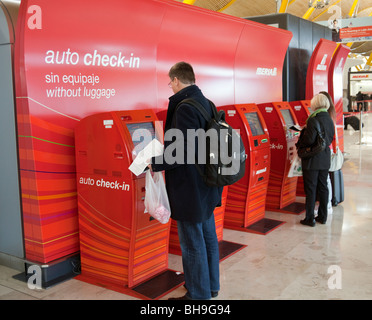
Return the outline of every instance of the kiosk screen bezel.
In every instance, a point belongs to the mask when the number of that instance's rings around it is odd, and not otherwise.
[[[280,110],[284,120],[287,127],[288,128],[296,124],[296,123],[289,109],[282,109]]]
[[[154,124],[151,120],[151,122],[147,121],[148,122],[140,122],[126,123],[126,126],[128,130],[131,137],[134,148],[138,154],[144,147],[154,139],[157,138]],[[147,130],[150,132],[151,136],[146,143],[141,143],[144,142],[145,138],[147,139],[147,135],[140,135],[141,139],[138,141],[134,141],[133,138],[133,134],[136,129],[142,129]]]
[[[251,112],[248,112],[244,114],[246,118],[250,128],[251,132],[253,136],[258,136],[263,135],[265,134],[264,129],[262,125],[261,121],[257,112],[255,111]]]

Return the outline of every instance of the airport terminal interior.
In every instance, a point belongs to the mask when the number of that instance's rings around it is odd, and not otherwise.
[[[357,300],[372,299],[372,276],[371,272],[372,260],[371,254],[372,244],[371,230],[372,226],[372,211],[370,195],[372,187],[372,115],[364,115],[365,130],[360,145],[360,132],[349,127],[345,132],[345,162],[343,168],[345,188],[345,201],[334,208],[325,225],[317,224],[314,228],[301,225],[299,221],[305,216],[274,212],[267,212],[267,217],[286,221],[283,225],[266,235],[257,234],[224,229],[224,240],[247,245],[243,249],[229,257],[220,263],[221,290],[217,298],[212,300],[284,299],[329,300],[327,299]],[[74,279],[68,280],[48,289],[29,289],[26,283],[13,278],[21,271],[0,265],[0,299],[40,299],[69,300],[90,299],[105,300],[138,299],[131,296]],[[169,268],[182,272],[182,261],[179,255],[169,254]],[[181,286],[161,298],[177,297],[185,294],[186,290]],[[338,288],[333,277],[337,269],[342,278]],[[298,201],[303,202],[304,198],[299,196]]]
[[[161,223],[145,212],[146,184],[144,169],[131,169],[144,145],[135,140],[136,129],[146,129],[154,140],[162,136],[163,128],[158,120],[165,120],[168,99],[172,94],[169,84],[168,70],[176,61],[189,60],[195,67],[197,84],[226,116],[226,121],[240,132],[246,155],[245,174],[240,181],[224,188],[221,207],[214,210],[220,253],[220,292],[211,301],[232,300],[372,300],[372,200],[372,23],[372,8],[370,0],[315,1],[286,0],[254,1],[174,0],[110,0],[106,2],[92,0],[88,9],[82,1],[66,0],[62,2],[0,0],[0,300],[165,300],[185,295],[183,268],[176,222]],[[289,174],[299,133],[293,127],[304,126],[311,112],[309,105],[312,97],[321,91],[329,92],[335,103],[336,113],[335,126],[344,159],[342,167],[333,173],[330,186],[337,194],[325,224],[317,223],[313,228],[299,223],[305,216],[305,198],[300,179]],[[349,24],[342,32],[336,25],[338,21]]]

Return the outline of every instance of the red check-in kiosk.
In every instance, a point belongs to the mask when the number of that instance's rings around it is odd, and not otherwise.
[[[298,125],[297,119],[288,102],[273,102],[269,103],[259,104],[258,106],[265,120],[268,130],[270,138],[271,159],[269,183],[268,188],[266,202],[266,209],[274,211],[281,211],[291,213],[295,213],[299,210],[303,211],[304,205],[295,203],[296,195],[297,177],[288,177],[289,169],[295,153],[295,144],[298,139],[299,133],[289,129],[292,125]]]
[[[298,122],[301,127],[305,126],[306,122],[307,119],[312,112],[310,108],[310,100],[301,100],[299,101],[293,101],[289,102],[289,103],[292,108],[292,109],[296,116]],[[305,196],[303,181],[303,177],[301,175],[299,178],[298,176],[297,186],[297,190],[296,192],[297,196]]]
[[[244,177],[232,185],[228,189],[225,212],[224,226],[228,228],[238,229],[247,227],[264,218],[265,212],[265,204],[270,168],[270,147],[268,131],[261,113],[255,104],[242,104],[238,105],[222,106],[217,109],[225,111],[226,121],[235,129],[239,130],[242,140],[244,144],[247,156],[245,173]]]
[[[166,269],[168,264],[169,223],[163,225],[144,212],[145,182],[145,174],[135,176],[128,168],[133,160],[133,156],[146,146],[154,137],[159,137],[162,129],[156,122],[157,118],[152,110],[131,110],[100,113],[84,118],[77,126],[75,132],[77,180],[80,241],[81,267],[81,276],[102,283],[131,287],[150,278]]]
[[[290,105],[295,115],[299,125],[300,126],[302,127],[306,125],[306,121],[310,114],[312,113],[311,108],[311,101],[309,100],[301,100],[299,101],[293,101],[289,102]]]

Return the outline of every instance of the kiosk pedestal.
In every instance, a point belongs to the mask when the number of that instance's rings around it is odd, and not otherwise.
[[[299,101],[295,101],[289,102],[290,105],[295,115],[300,126],[302,127],[306,125],[306,121],[309,116],[311,113],[310,104],[310,100],[301,100]],[[297,196],[301,196],[305,197],[304,185],[303,181],[303,177],[301,176],[302,177],[298,177],[297,186],[296,192]]]
[[[267,192],[266,205],[267,210],[296,214],[304,212],[305,208],[305,204],[295,202],[296,198],[297,177],[288,178],[288,174],[291,163],[295,154],[295,144],[298,139],[299,133],[289,129],[292,125],[298,125],[295,115],[290,106],[287,102],[271,102],[257,105],[265,120],[268,130],[270,138],[271,159],[269,183]]]
[[[78,201],[80,234],[81,276],[108,286],[112,285],[131,288],[166,270],[168,266],[169,223],[161,224],[144,212],[145,182],[145,174],[136,176],[128,170],[134,155],[144,148],[153,138],[158,137],[161,129],[156,126],[156,117],[152,110],[136,110],[134,111],[120,111],[96,114],[83,119],[77,126],[75,132]]]
[[[225,111],[226,120],[234,129],[239,130],[247,155],[245,174],[243,178],[233,185],[229,186],[226,203],[224,226],[231,229],[266,234],[274,229],[284,222],[265,218],[265,203],[270,170],[270,151],[269,134],[264,120],[258,108],[255,104],[242,104],[240,105],[222,106],[217,109]]]

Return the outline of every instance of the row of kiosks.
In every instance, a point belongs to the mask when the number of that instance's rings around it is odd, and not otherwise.
[[[168,266],[169,224],[161,224],[145,212],[144,200],[145,196],[145,173],[136,176],[128,169],[135,155],[147,144],[143,142],[146,136],[150,139],[162,137],[162,128],[158,126],[156,115],[152,110],[136,110],[134,111],[120,111],[101,113],[86,117],[77,125],[75,133],[76,141],[76,158],[78,201],[78,212],[80,236],[81,278],[96,282],[130,288],[166,270]]]
[[[162,129],[153,110],[136,110],[101,113],[89,116],[80,121],[75,130],[77,180],[80,239],[81,269],[83,278],[130,288],[168,269],[168,252],[180,253],[176,223],[161,224],[144,212],[145,184],[145,174],[135,176],[128,168],[136,155],[146,144],[143,139],[146,135],[150,139],[162,137]],[[248,104],[225,106],[218,108],[225,111],[227,123],[239,131],[247,152],[246,175],[236,183],[223,190],[222,207],[215,209],[216,227],[219,241],[222,240],[223,227],[241,230],[263,219],[265,215],[265,209],[274,210],[283,208],[295,202],[297,178],[288,178],[288,172],[297,139],[296,133],[289,129],[291,125],[298,124],[294,113],[288,103],[280,102],[260,105]]]

